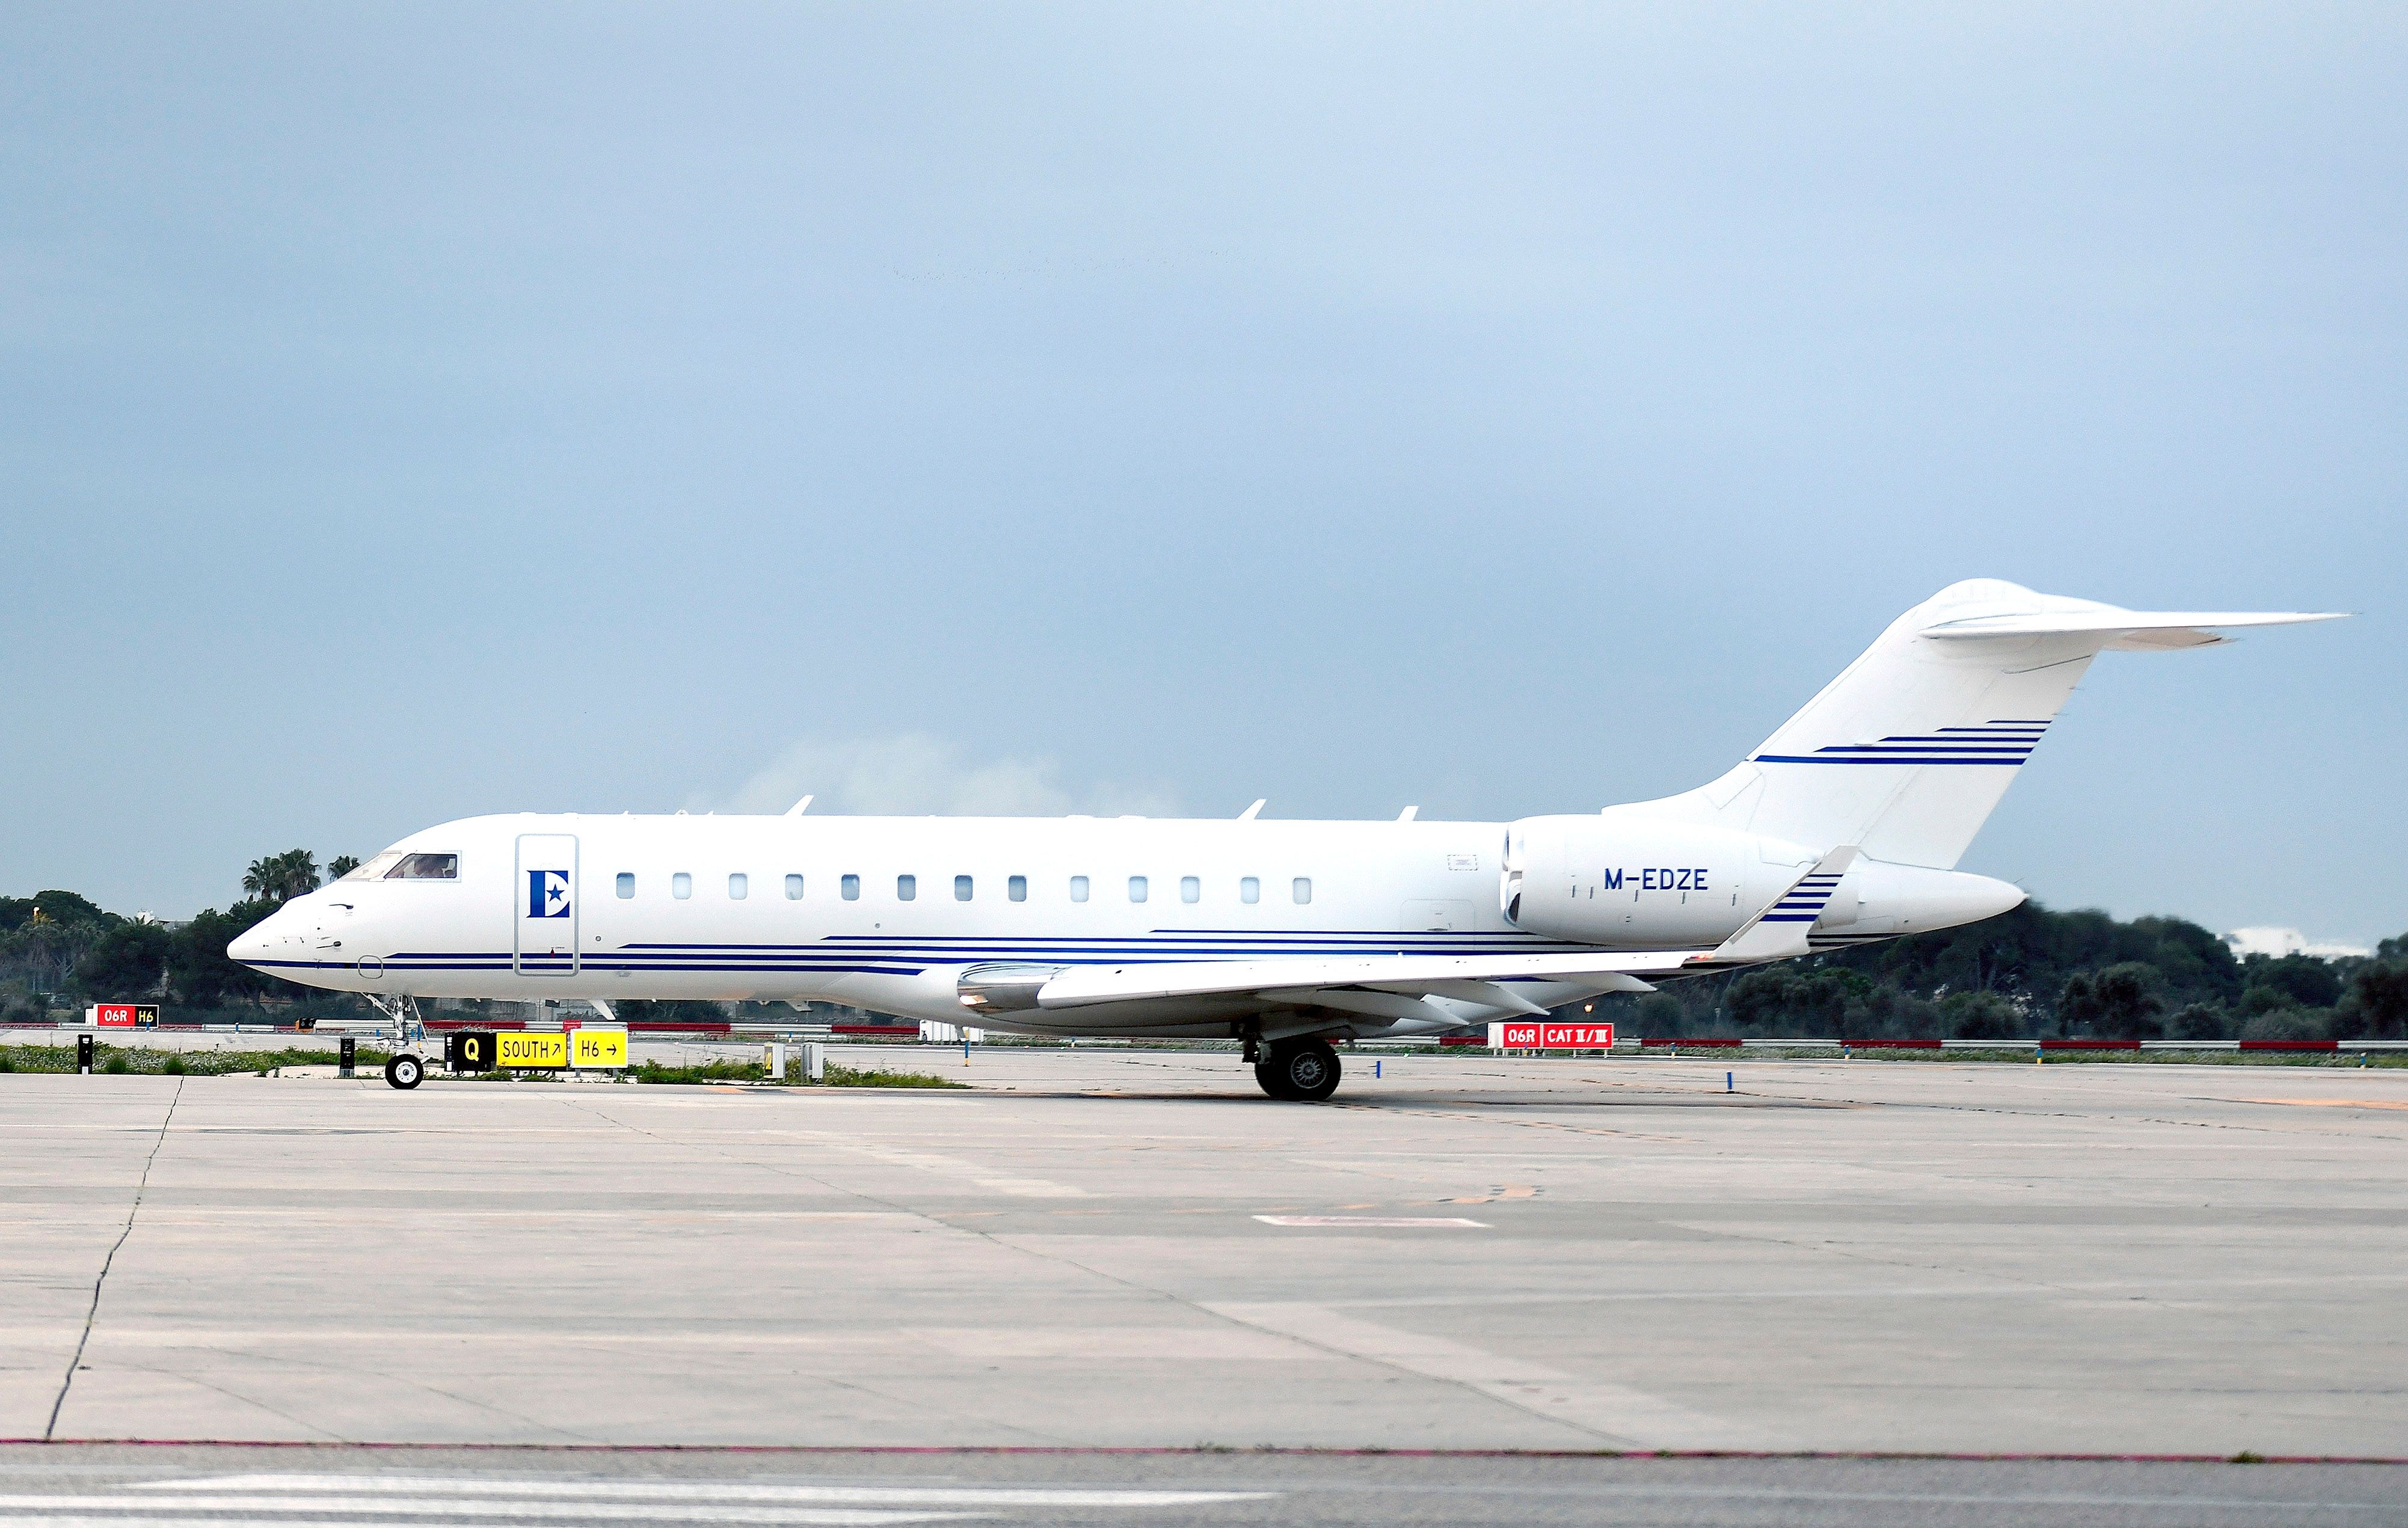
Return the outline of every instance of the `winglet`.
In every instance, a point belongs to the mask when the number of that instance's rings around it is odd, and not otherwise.
[[[1845,845],[1828,851],[1782,895],[1715,950],[1712,958],[1716,963],[1767,961],[1808,954],[1808,932],[1860,853],[1856,846]]]

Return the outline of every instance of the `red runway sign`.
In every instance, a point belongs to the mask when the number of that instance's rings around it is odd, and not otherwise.
[[[1509,1049],[1589,1049],[1611,1048],[1614,1043],[1613,1024],[1578,1024],[1530,1021],[1491,1024],[1493,1048]]]
[[[152,1027],[157,1023],[159,1005],[150,1003],[96,1003],[88,1010],[89,1021],[96,1027]]]

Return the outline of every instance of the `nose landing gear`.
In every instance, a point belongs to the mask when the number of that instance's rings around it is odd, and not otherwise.
[[[1341,1069],[1338,1053],[1326,1042],[1312,1038],[1281,1040],[1262,1048],[1266,1052],[1254,1067],[1258,1084],[1269,1097],[1284,1101],[1317,1102],[1330,1098],[1340,1084]]]
[[[370,993],[367,1000],[383,1014],[390,1025],[394,1050],[385,1064],[385,1077],[390,1086],[402,1091],[416,1088],[423,1079],[425,1067],[421,1052],[426,1045],[425,1031],[413,998]]]

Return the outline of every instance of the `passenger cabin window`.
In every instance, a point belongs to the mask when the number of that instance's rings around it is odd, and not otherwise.
[[[1133,903],[1142,903],[1148,900],[1148,884],[1147,877],[1140,875],[1135,875],[1128,878],[1128,899]]]
[[[635,875],[631,872],[617,872],[615,879],[615,890],[617,898],[621,900],[631,900],[635,894]]]
[[[383,878],[406,880],[456,880],[458,876],[458,855],[446,853],[408,853],[402,856]]]
[[[1312,899],[1312,883],[1310,877],[1296,877],[1292,884],[1293,901],[1298,904],[1310,903]]]
[[[860,897],[861,883],[859,874],[846,874],[841,877],[840,887],[840,895],[844,901],[858,901]]]
[[[1083,903],[1089,900],[1089,878],[1083,875],[1070,877],[1070,900],[1075,903]]]
[[[744,872],[731,872],[727,879],[727,892],[730,900],[745,900],[749,894],[749,878]]]
[[[957,901],[970,901],[973,896],[973,879],[970,875],[960,874],[953,877],[953,895]]]
[[[909,901],[916,899],[916,876],[911,874],[899,874],[896,883],[896,895],[898,901]]]
[[[1197,876],[1183,876],[1180,883],[1180,895],[1182,902],[1191,904],[1198,902],[1200,899],[1200,882]]]
[[[1240,884],[1240,901],[1244,903],[1250,904],[1258,903],[1260,896],[1260,883],[1257,877],[1248,876],[1241,878]]]
[[[1009,901],[1018,902],[1026,901],[1027,893],[1027,881],[1025,875],[1013,875],[1008,878],[1007,888]]]
[[[671,879],[672,897],[681,900],[690,898],[692,894],[692,878],[689,872],[675,872]]]
[[[804,893],[804,877],[797,873],[790,873],[784,876],[784,893],[787,900],[794,901],[802,900]]]

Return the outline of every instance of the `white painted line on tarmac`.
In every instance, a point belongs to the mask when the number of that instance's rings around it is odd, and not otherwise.
[[[553,1503],[479,1501],[466,1496],[435,1499],[380,1496],[218,1495],[149,1496],[81,1495],[0,1495],[0,1523],[62,1521],[54,1513],[65,1511],[128,1510],[159,1513],[243,1513],[244,1518],[85,1518],[95,1522],[194,1522],[273,1521],[280,1528],[294,1528],[294,1521],[284,1514],[326,1513],[370,1515],[387,1519],[432,1519],[519,1521],[597,1521],[824,1525],[855,1528],[962,1519],[982,1514],[793,1506],[763,1506],[669,1502],[638,1504],[560,1500]],[[7,1514],[27,1508],[42,1515],[26,1517]]]
[[[150,1516],[94,1515],[46,1512],[34,1515],[0,1514],[0,1528],[229,1528],[252,1521],[279,1528],[373,1528],[383,1520],[371,1516],[331,1518]],[[810,1515],[789,1516],[777,1521],[798,1525],[826,1525],[830,1528],[892,1528],[902,1524],[981,1520],[985,1514],[825,1509]],[[558,1513],[532,1514],[515,1521],[591,1521],[599,1514],[566,1507]],[[750,1521],[687,1516],[673,1521]],[[358,1502],[346,1505],[352,1512],[366,1513],[377,1510]],[[413,1518],[407,1521],[411,1528],[425,1520]]]
[[[1314,1215],[1256,1215],[1252,1218],[1266,1224],[1283,1227],[1335,1228],[1459,1228],[1492,1229],[1487,1223],[1466,1218],[1436,1217],[1382,1217]]]
[[[162,1492],[289,1492],[530,1497],[572,1500],[613,1498],[745,1502],[891,1503],[914,1506],[1159,1506],[1266,1499],[1277,1492],[1076,1487],[953,1487],[740,1483],[645,1479],[595,1479],[555,1480],[472,1476],[447,1477],[323,1474],[253,1474],[141,1482],[133,1489]]]
[[[977,1186],[1017,1196],[1049,1198],[1089,1197],[1086,1189],[1078,1187],[1039,1178],[980,1178],[974,1180]]]

